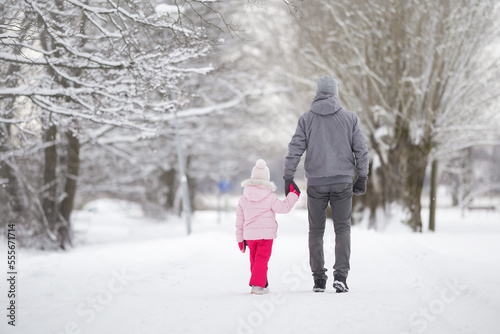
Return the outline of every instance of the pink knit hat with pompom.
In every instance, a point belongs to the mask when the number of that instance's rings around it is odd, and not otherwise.
[[[255,166],[252,170],[251,177],[251,179],[257,180],[270,181],[270,173],[269,169],[266,165],[265,161],[259,158],[256,162]]]

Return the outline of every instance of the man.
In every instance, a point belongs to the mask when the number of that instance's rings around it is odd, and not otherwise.
[[[327,204],[331,205],[335,234],[335,242],[334,287],[337,292],[349,292],[346,280],[350,266],[350,246],[352,195],[365,195],[369,160],[367,147],[355,114],[342,108],[338,95],[338,82],[330,76],[322,76],[317,83],[316,95],[309,110],[299,118],[297,129],[289,144],[289,151],[285,161],[284,179],[286,194],[291,184],[298,189],[293,179],[302,155],[306,150],[305,167],[307,182],[307,201],[309,225],[309,242],[310,264],[314,280],[313,292],[321,292],[325,291],[327,278],[324,262],[323,239],[325,227]],[[357,171],[357,178],[353,185],[355,171]]]

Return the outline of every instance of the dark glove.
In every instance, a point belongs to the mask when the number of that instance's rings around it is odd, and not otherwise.
[[[285,180],[285,195],[289,195],[288,194],[290,191],[290,185],[292,185],[295,190],[300,194],[301,193],[299,188],[298,187],[295,183],[293,179],[287,180],[286,178]]]
[[[358,177],[354,183],[353,188],[353,194],[358,196],[363,195],[366,193],[366,185],[367,177],[365,176],[358,176]]]
[[[244,253],[245,253],[246,248],[247,244],[245,239],[243,242],[239,242],[238,245],[240,249],[241,252]]]

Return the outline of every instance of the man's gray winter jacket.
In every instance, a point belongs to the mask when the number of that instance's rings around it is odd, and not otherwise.
[[[359,126],[357,116],[353,113],[342,108],[339,98],[335,95],[331,96],[322,94],[318,94],[312,103],[310,110],[300,117],[296,131],[289,144],[289,152],[285,160],[284,178],[289,180],[293,178],[302,155],[306,150],[305,168],[308,185],[313,186],[340,183],[351,183],[357,167],[358,176],[367,176],[369,160],[367,148],[364,137]]]

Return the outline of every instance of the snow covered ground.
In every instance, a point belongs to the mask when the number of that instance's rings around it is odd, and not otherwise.
[[[352,267],[348,281],[351,291],[346,294],[335,294],[329,279],[326,293],[313,293],[308,263],[307,232],[307,212],[296,208],[290,214],[277,217],[280,224],[269,267],[270,294],[263,296],[250,295],[248,254],[240,254],[234,238],[234,213],[223,214],[219,224],[216,211],[197,212],[193,218],[193,234],[187,238],[183,222],[177,219],[164,223],[149,221],[132,205],[109,201],[90,203],[86,210],[75,213],[76,247],[66,252],[18,251],[19,269],[17,327],[8,326],[4,314],[0,332],[29,334],[92,333],[146,334],[165,333],[301,333],[499,333],[500,326],[500,213],[476,211],[466,213],[464,217],[452,208],[439,210],[436,233],[414,234],[392,222],[384,232],[369,231],[362,227],[354,227],[352,235]],[[333,231],[329,223],[325,244],[328,269],[333,265]],[[0,288],[4,313],[6,304],[7,281],[3,279]],[[3,244],[2,254],[7,254]]]

